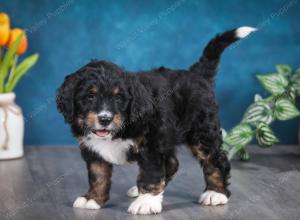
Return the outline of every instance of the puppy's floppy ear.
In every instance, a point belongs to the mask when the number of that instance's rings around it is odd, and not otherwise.
[[[150,114],[153,113],[154,109],[153,101],[151,95],[151,94],[139,80],[136,76],[127,76],[127,83],[130,95],[131,95],[131,100],[129,104],[129,118],[131,122],[133,122],[139,120],[145,116]]]
[[[57,90],[57,94],[56,98],[57,108],[60,113],[62,113],[66,122],[70,123],[73,121],[74,111],[74,97],[75,89],[77,86],[81,78],[78,73],[73,73],[72,75],[66,76],[64,81],[60,88]]]

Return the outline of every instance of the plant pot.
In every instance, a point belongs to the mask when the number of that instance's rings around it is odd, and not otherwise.
[[[4,94],[0,94],[0,160],[8,159],[21,158],[24,154],[23,146],[24,128],[24,121],[22,112],[20,107],[15,104],[15,93],[6,93]]]

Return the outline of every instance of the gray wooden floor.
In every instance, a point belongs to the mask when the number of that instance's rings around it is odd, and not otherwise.
[[[17,160],[5,161],[0,161],[0,219],[17,219],[40,220],[49,219],[53,220],[64,219],[96,219],[100,220],[119,219],[185,219],[189,220],[210,219],[300,219],[300,146],[277,146],[270,149],[261,150],[251,145],[252,158],[251,162],[245,163],[234,161],[230,188],[233,193],[228,205],[216,207],[204,207],[197,204],[198,197],[204,187],[204,183],[198,164],[185,149],[179,151],[180,168],[176,176],[167,188],[164,199],[164,209],[162,214],[151,216],[132,216],[125,211],[132,200],[126,196],[126,190],[134,184],[137,173],[137,168],[135,164],[121,167],[115,167],[110,200],[102,210],[89,210],[73,209],[72,204],[75,198],[87,191],[87,181],[85,165],[81,159],[77,148],[63,147],[26,147],[26,158]]]

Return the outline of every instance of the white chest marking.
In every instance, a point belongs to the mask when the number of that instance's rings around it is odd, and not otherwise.
[[[91,150],[96,153],[97,153],[105,160],[113,164],[120,165],[125,164],[127,161],[127,153],[130,147],[134,144],[132,140],[130,139],[125,140],[121,139],[116,139],[112,140],[111,137],[104,139],[99,138],[94,136],[94,134],[84,137],[83,140],[84,144]]]

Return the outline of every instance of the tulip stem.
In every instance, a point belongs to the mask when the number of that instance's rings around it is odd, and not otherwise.
[[[17,65],[18,60],[18,56],[17,53],[14,57],[13,63],[10,70],[9,77],[6,84],[4,90],[5,88],[5,92],[8,92],[6,91],[8,86],[7,85],[8,83],[9,85],[10,81],[11,83],[14,77],[14,73]]]

